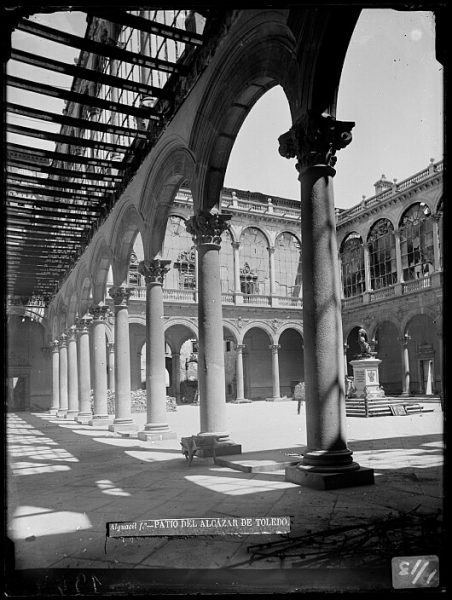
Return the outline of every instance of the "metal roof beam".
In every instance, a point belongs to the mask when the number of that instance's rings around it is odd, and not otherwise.
[[[96,181],[103,181],[111,183],[120,183],[122,180],[122,176],[99,173],[87,172],[66,169],[59,167],[31,162],[32,158],[28,158],[28,160],[23,159],[23,153],[15,151],[9,153],[7,166],[9,166],[32,171],[42,172],[62,177],[67,177],[73,179],[78,179]]]
[[[16,184],[23,181],[32,184],[36,184],[36,191],[43,189],[38,186],[45,186],[46,189],[53,188],[61,188],[70,189],[87,192],[95,194],[104,194],[113,192],[113,187],[98,186],[91,184],[82,184],[70,181],[65,181],[48,178],[44,178],[28,175],[21,173],[15,173],[6,171],[7,179],[7,187],[9,182]],[[100,198],[104,196],[97,196]]]
[[[78,163],[86,165],[122,170],[125,167],[119,162],[102,159],[89,158],[72,154],[67,154],[59,152],[52,152],[38,148],[34,148],[12,143],[7,143],[6,147],[8,154],[8,159],[11,151],[19,152],[23,154],[25,160],[33,161],[33,157],[41,157],[66,163]]]
[[[37,109],[19,105],[14,103],[6,103],[5,107],[8,113],[15,114],[58,124],[66,125],[75,129],[83,130],[88,129],[118,135],[122,135],[134,138],[135,137],[146,140],[149,136],[146,132],[112,124],[107,124],[83,119],[65,115],[60,115]]]
[[[78,214],[82,216],[90,213],[95,219],[101,215],[101,210],[99,207],[95,208],[91,206],[87,206],[79,204],[74,204],[49,201],[41,199],[32,199],[32,200],[14,196],[8,196],[9,201],[23,202],[25,204],[31,204],[37,208],[53,208],[62,210],[61,215],[68,214]]]
[[[16,29],[38,36],[51,41],[83,50],[90,53],[107,57],[149,68],[170,73],[177,73],[186,72],[187,69],[178,64],[154,58],[122,49],[117,46],[111,46],[98,42],[63,32],[28,20],[23,19],[17,24]]]
[[[24,136],[27,136],[63,144],[67,144],[69,146],[81,146],[87,148],[92,148],[98,150],[103,150],[109,152],[125,152],[130,148],[127,146],[89,139],[78,136],[71,136],[49,132],[7,123],[6,130],[12,133]]]
[[[82,67],[68,64],[45,57],[38,56],[19,50],[11,50],[11,59],[44,69],[68,75],[74,78],[91,81],[111,87],[115,87],[119,89],[157,98],[172,99],[174,94],[168,90],[161,88],[141,83],[133,80],[107,74]]]
[[[23,90],[32,92],[57,98],[78,104],[92,106],[108,111],[113,111],[141,118],[160,121],[163,117],[151,108],[143,108],[132,106],[126,104],[103,99],[87,94],[61,89],[53,86],[24,79],[10,75],[6,76],[6,84]]]
[[[102,18],[114,23],[140,30],[147,33],[152,34],[170,39],[197,46],[202,45],[203,41],[202,35],[179,28],[164,24],[154,20],[146,19],[142,17],[134,15],[122,10],[106,11],[93,9],[89,7],[85,10],[88,14]]]
[[[32,186],[25,186],[7,183],[6,188],[7,191],[14,191],[26,194],[35,194],[36,196],[59,197],[57,198],[76,200],[85,201],[91,204],[101,203],[99,201],[106,201],[105,196],[91,196],[58,190],[53,190],[45,188],[36,188]]]

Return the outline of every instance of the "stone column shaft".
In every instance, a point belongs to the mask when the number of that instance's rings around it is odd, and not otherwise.
[[[177,402],[181,401],[180,400],[180,385],[181,381],[180,376],[180,352],[172,352],[172,370],[173,392]]]
[[[352,460],[352,452],[348,449],[346,440],[345,385],[340,280],[337,258],[338,253],[332,179],[335,174],[336,151],[350,143],[353,123],[337,121],[329,115],[310,111],[299,119],[289,131],[279,138],[281,155],[287,158],[297,157],[298,161],[297,168],[301,185],[301,200],[303,300],[304,344],[307,449],[300,465],[286,468],[286,479],[308,486],[326,488],[373,483],[373,470],[363,469]]]
[[[397,278],[397,282],[402,283],[400,282],[404,282],[403,273],[400,242],[400,231],[396,230],[394,233],[395,237],[395,248],[396,262]]]
[[[102,304],[93,307],[90,311],[93,316],[92,327],[93,349],[93,371],[92,375],[94,408],[93,413],[93,418],[89,422],[90,425],[106,425],[110,424],[111,420],[108,413],[107,390],[107,366],[105,321],[108,311],[108,306]]]
[[[76,331],[76,327],[72,326],[68,332],[68,391],[68,410],[66,418],[71,420],[75,420],[78,414],[78,367],[77,352]]]
[[[363,246],[364,261],[365,277],[365,291],[367,292],[371,291],[372,287],[371,276],[370,263],[370,259],[369,244],[365,243]]]
[[[169,269],[169,261],[156,259],[149,261],[142,261],[139,265],[139,271],[146,279],[146,378],[147,414],[147,421],[144,431],[138,432],[138,438],[144,441],[175,438],[176,434],[170,430],[167,420],[166,403],[165,358],[163,287],[164,276]]]
[[[59,358],[59,409],[57,415],[60,418],[65,418],[68,410],[68,374],[67,351],[67,338],[65,334],[60,336],[59,343],[60,343]]]
[[[59,344],[57,340],[54,340],[51,345],[52,347],[52,403],[49,412],[54,415],[57,415],[59,408],[59,350],[58,348]]]
[[[111,392],[115,391],[115,343],[109,343],[108,346],[108,386]]]
[[[114,362],[115,417],[113,423],[108,427],[112,431],[125,431],[136,430],[137,428],[132,417],[131,408],[131,393],[130,344],[129,329],[128,300],[132,292],[132,288],[117,286],[119,287],[112,287],[109,291],[110,296],[114,299],[115,305],[115,329]]]
[[[434,271],[441,271],[440,241],[440,217],[436,214],[433,219],[433,243],[434,265]]]
[[[402,379],[402,396],[410,396],[410,368],[409,353],[408,342],[410,338],[406,335],[402,340],[402,366],[403,370]]]
[[[244,391],[244,375],[243,354],[243,350],[247,347],[243,344],[238,344],[236,350],[236,383],[237,387],[236,394],[237,395],[236,399],[237,403],[245,400]]]
[[[231,216],[202,212],[193,216],[186,224],[187,230],[191,234],[198,249],[198,290],[199,294],[198,307],[199,346],[198,355],[198,377],[200,412],[200,435],[215,435],[224,445],[222,449],[216,449],[221,453],[241,453],[241,447],[229,441],[229,435],[227,431],[223,331],[222,306],[219,253],[222,233],[228,226],[226,222]]]
[[[91,391],[90,364],[90,351],[89,328],[92,319],[87,316],[78,321],[78,329],[79,333],[78,346],[79,401],[79,412],[76,420],[80,423],[84,424],[89,422],[92,418],[90,391]]]
[[[276,344],[269,345],[272,355],[272,400],[280,400],[280,386],[279,363],[279,353],[280,345]]]

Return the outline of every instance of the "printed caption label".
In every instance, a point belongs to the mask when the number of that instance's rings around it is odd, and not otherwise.
[[[276,517],[258,517],[202,518],[154,519],[142,521],[114,522],[107,523],[108,537],[157,536],[216,535],[279,534],[290,533],[291,516],[278,516]]]

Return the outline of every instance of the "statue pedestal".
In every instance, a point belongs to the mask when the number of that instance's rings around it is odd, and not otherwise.
[[[378,398],[385,398],[384,390],[380,387],[379,376],[379,366],[382,361],[374,357],[368,357],[349,361],[353,368],[354,385],[356,390],[354,397],[371,399]]]

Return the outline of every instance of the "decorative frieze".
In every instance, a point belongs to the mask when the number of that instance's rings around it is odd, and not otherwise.
[[[155,283],[163,285],[166,273],[170,270],[171,261],[169,260],[154,259],[149,261],[142,261],[139,263],[138,270],[139,273],[144,276],[146,285],[150,285]]]
[[[279,154],[286,158],[297,158],[298,162],[296,167],[299,172],[302,168],[318,165],[334,166],[337,160],[336,151],[347,146],[352,140],[351,129],[355,126],[354,122],[338,121],[333,117],[325,113],[319,114],[313,111],[309,111],[293,125],[289,131],[279,137]]]
[[[229,228],[229,221],[233,215],[226,214],[203,212],[193,215],[186,223],[187,232],[191,234],[194,242],[198,245],[201,244],[212,244],[221,245],[221,234]]]

